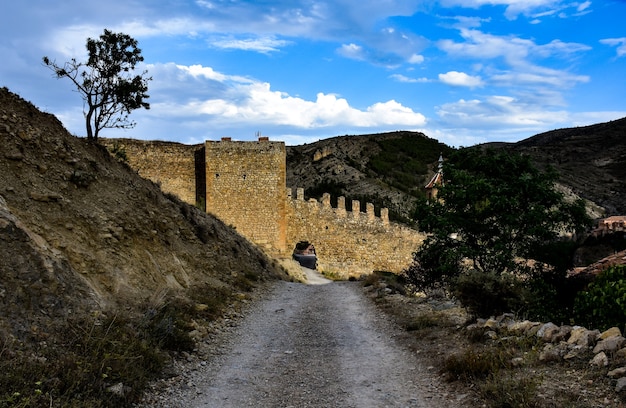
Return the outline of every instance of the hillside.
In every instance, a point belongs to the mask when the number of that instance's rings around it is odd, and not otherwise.
[[[423,194],[422,188],[432,175],[440,152],[445,156],[452,148],[416,132],[392,132],[383,134],[337,137],[306,145],[288,147],[287,166],[288,185],[305,188],[306,197],[319,198],[324,192],[375,203],[377,207],[388,207],[393,220],[408,222],[416,198]],[[626,214],[626,118],[620,120],[583,127],[556,130],[540,134],[516,143],[489,143],[480,146],[498,149],[509,149],[530,155],[539,167],[552,166],[560,173],[560,182],[579,196],[589,200],[602,207],[607,215]]]
[[[626,214],[626,118],[583,127],[559,129],[537,135],[506,147],[531,156],[540,165],[552,165],[560,174],[562,183],[580,196],[594,202],[605,209],[607,216]]]
[[[423,186],[427,183],[440,154],[446,154],[451,148],[421,133],[400,131],[388,133],[356,136],[335,137],[310,144],[287,147],[287,186],[304,188],[306,197],[320,198],[323,193],[330,193],[333,198],[343,195],[349,200],[360,199],[362,207],[367,202],[374,203],[377,209],[387,206],[392,220],[408,222],[417,197],[423,196]]]
[[[3,87],[0,92],[0,308],[0,401],[29,402],[36,406],[37,398],[52,399],[52,395],[69,406],[72,398],[81,398],[82,404],[110,397],[112,407],[130,401],[141,389],[132,389],[119,395],[105,390],[122,382],[126,388],[146,381],[143,376],[157,375],[164,349],[184,349],[189,347],[188,324],[212,319],[261,281],[286,277],[284,270],[222,222],[171,196],[164,195],[156,184],[141,178],[126,165],[115,160],[104,147],[70,135],[55,117],[42,112]],[[128,378],[141,362],[154,364]],[[88,346],[95,338],[97,355],[91,356],[92,347]],[[114,332],[115,340],[108,339]]]

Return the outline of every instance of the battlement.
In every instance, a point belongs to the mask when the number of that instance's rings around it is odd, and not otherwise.
[[[387,208],[380,208],[380,217],[376,216],[375,207],[372,203],[366,203],[366,213],[361,212],[361,202],[358,200],[352,200],[349,212],[346,207],[346,200],[344,196],[337,197],[337,206],[333,208],[331,205],[331,195],[328,193],[324,193],[320,202],[316,199],[312,198],[307,201],[313,205],[320,206],[320,210],[334,210],[337,217],[341,218],[350,216],[357,219],[365,216],[366,221],[371,222],[379,222],[385,225],[389,225],[389,212]],[[296,188],[296,198],[293,197],[293,188],[287,188],[287,197],[292,200],[305,201],[304,188]]]
[[[398,273],[411,264],[413,253],[425,238],[424,234],[403,225],[390,222],[387,208],[380,208],[380,216],[376,216],[374,204],[367,203],[365,212],[361,212],[361,202],[352,199],[350,211],[346,207],[345,197],[338,197],[336,207],[331,207],[331,194],[325,193],[321,200],[311,199],[305,201],[303,188],[296,188],[296,197],[293,197],[293,189],[287,188],[287,243],[295,243],[304,240],[314,243],[317,251],[319,269],[345,278],[370,273],[375,270],[389,271]]]

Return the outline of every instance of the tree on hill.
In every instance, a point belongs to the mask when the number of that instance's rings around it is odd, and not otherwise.
[[[150,109],[150,105],[146,101],[149,97],[146,93],[148,89],[147,82],[152,79],[146,76],[147,70],[138,75],[132,75],[137,63],[144,61],[135,39],[123,33],[114,33],[105,29],[99,40],[88,38],[86,46],[88,53],[88,62],[79,62],[74,58],[62,65],[58,64],[47,57],[43,57],[43,63],[54,72],[57,78],[67,77],[74,83],[83,99],[87,136],[88,140],[97,140],[100,131],[105,128],[133,128],[136,124],[129,120],[129,114],[134,110],[140,108]]]
[[[532,163],[529,157],[503,151],[474,149],[460,149],[451,155],[443,168],[445,183],[439,189],[436,201],[419,205],[416,215],[420,228],[430,233],[423,245],[415,252],[413,265],[406,271],[410,279],[419,289],[443,286],[454,289],[463,275],[478,273],[495,279],[490,285],[496,284],[509,285],[499,280],[503,275],[512,276],[519,272],[529,272],[527,263],[521,260],[531,259],[549,261],[548,257],[542,257],[546,245],[555,243],[563,232],[582,232],[589,224],[583,201],[568,202],[554,186],[559,176],[552,170],[540,171]]]

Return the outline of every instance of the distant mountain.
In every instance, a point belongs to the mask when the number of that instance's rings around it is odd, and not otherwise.
[[[347,201],[356,199],[360,200],[362,207],[367,201],[375,204],[377,212],[382,206],[388,208],[392,220],[408,222],[417,198],[423,194],[423,186],[427,183],[440,154],[447,155],[452,149],[446,145],[417,132],[400,131],[389,133],[336,137],[309,144],[287,147],[287,185],[293,188],[304,188],[306,198],[319,198],[325,193],[330,193],[333,200],[340,196],[346,197]]]
[[[387,133],[353,136],[340,136],[305,145],[287,147],[287,186],[304,188],[306,197],[320,198],[325,191],[335,198],[342,195],[349,199],[359,199],[361,203],[372,202],[378,208],[389,207],[391,219],[411,224],[410,218],[417,198],[423,195],[423,187],[434,173],[439,155],[446,156],[454,149],[419,132],[400,131]],[[626,118],[589,126],[554,130],[537,135],[516,143],[490,143],[479,146],[497,149],[506,149],[530,155],[539,167],[553,166],[559,172],[561,183],[575,194],[591,201],[603,208],[607,215],[626,214]]]
[[[582,127],[560,129],[542,133],[505,147],[531,156],[535,162],[542,166],[551,165],[560,173],[561,183],[569,187],[576,194],[597,204],[605,209],[607,215],[626,215],[626,118],[618,120]]]

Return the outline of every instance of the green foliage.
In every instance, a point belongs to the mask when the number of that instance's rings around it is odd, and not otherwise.
[[[132,72],[137,64],[143,61],[143,57],[135,39],[123,33],[114,33],[105,29],[99,40],[88,38],[86,46],[88,53],[88,62],[79,62],[73,58],[61,66],[47,57],[43,57],[43,61],[55,74],[57,78],[66,77],[73,82],[84,101],[87,138],[97,140],[100,130],[107,128],[132,128],[135,124],[128,119],[129,114],[134,110],[140,108],[149,109],[150,105],[145,100],[150,97],[147,94],[147,82],[152,79],[146,76],[146,71],[134,76]]]
[[[600,330],[604,330],[614,326],[623,328],[626,323],[626,265],[611,267],[600,273],[585,291],[580,292],[575,300],[574,310],[576,323],[589,328],[595,328]]]
[[[407,133],[397,138],[385,139],[377,142],[381,150],[377,155],[372,157],[366,167],[373,171],[386,182],[390,185],[414,196],[419,196],[424,179],[428,169],[427,165],[436,161],[440,154],[448,155],[453,149],[444,144],[428,138],[416,135],[412,133]]]
[[[114,142],[113,146],[110,149],[110,151],[116,159],[117,160],[123,163],[129,164],[128,163],[128,158],[127,153],[124,147],[119,144],[118,142]]]
[[[422,291],[429,291],[449,288],[454,280],[460,273],[459,265],[462,259],[457,249],[458,242],[448,237],[448,239],[436,240],[427,239],[421,246],[419,252],[414,253],[414,262],[402,273],[407,282],[417,290]]]
[[[561,231],[582,231],[589,223],[582,200],[570,203],[553,187],[558,177],[553,171],[540,172],[530,161],[528,157],[502,151],[474,149],[461,149],[453,153],[444,165],[445,185],[439,188],[438,201],[420,205],[415,213],[421,228],[432,233],[414,256],[414,263],[407,271],[407,275],[420,278],[413,281],[418,288],[436,284],[448,285],[464,271],[471,270],[498,275],[505,272],[527,272],[525,267],[517,260],[532,258],[545,243],[555,242]]]
[[[524,303],[522,313],[529,319],[537,321],[550,321],[558,323],[567,324],[571,323],[573,314],[574,302],[577,295],[584,287],[584,282],[578,279],[572,278],[567,278],[566,271],[560,271],[556,269],[543,271],[537,270],[532,272],[524,283],[525,287],[523,302]]]
[[[454,286],[454,295],[459,301],[473,316],[486,317],[512,311],[516,311],[521,308],[524,288],[521,281],[509,274],[497,274],[492,272],[472,271],[461,275],[456,280]]]

